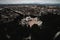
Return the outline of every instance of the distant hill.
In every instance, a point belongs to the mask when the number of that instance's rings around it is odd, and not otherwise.
[[[35,5],[46,6],[60,6],[60,4],[0,4],[0,6],[16,6],[27,5]]]

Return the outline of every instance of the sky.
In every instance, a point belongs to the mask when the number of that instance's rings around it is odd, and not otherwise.
[[[33,3],[38,4],[60,4],[60,0],[0,0],[0,4],[30,4],[32,3],[35,4]]]

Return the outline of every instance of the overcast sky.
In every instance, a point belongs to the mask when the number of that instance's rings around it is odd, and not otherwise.
[[[51,4],[60,4],[60,0],[0,0],[0,4],[21,4],[26,3],[27,4],[32,3],[43,4],[48,4],[46,3]]]

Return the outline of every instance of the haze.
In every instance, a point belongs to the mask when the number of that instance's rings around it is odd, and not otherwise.
[[[0,4],[32,4],[30,3],[35,4],[33,3],[38,4],[60,4],[60,0],[0,0]]]

